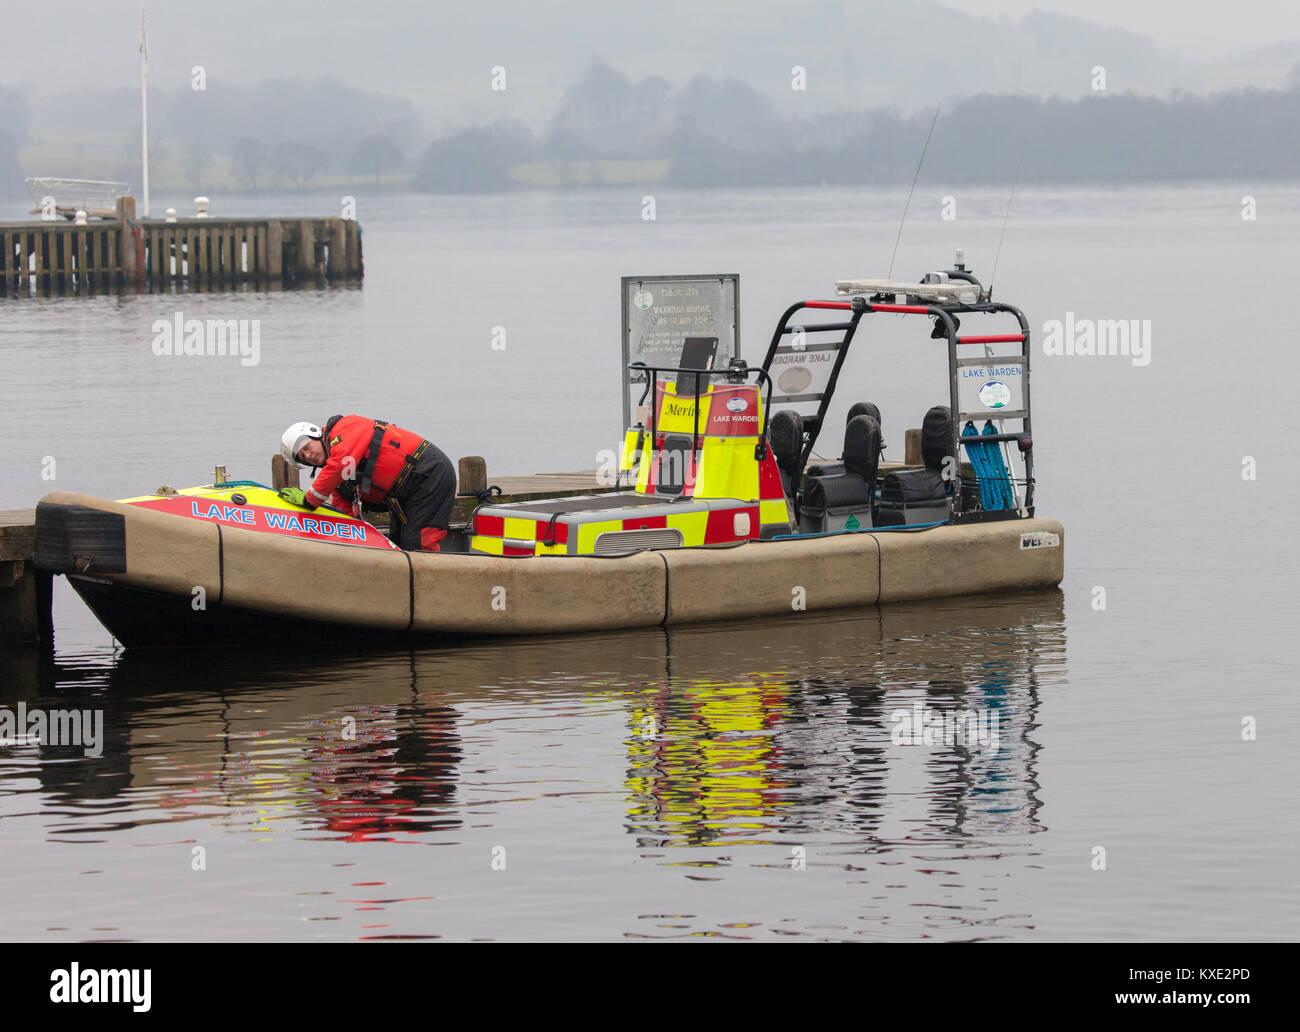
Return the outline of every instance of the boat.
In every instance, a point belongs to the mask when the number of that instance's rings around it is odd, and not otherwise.
[[[50,217],[61,216],[68,220],[75,219],[79,210],[89,218],[113,219],[118,217],[117,201],[129,193],[130,185],[124,182],[51,177],[27,177],[25,183],[36,207],[30,213]]]
[[[47,494],[37,506],[35,560],[40,569],[63,574],[112,635],[128,647],[391,636],[457,640],[739,620],[921,599],[1057,586],[1064,572],[1064,528],[1036,512],[1030,396],[1030,329],[1021,310],[992,299],[959,255],[952,268],[909,281],[840,280],[833,299],[796,301],[780,316],[761,366],[737,359],[715,369],[717,338],[685,338],[678,366],[630,365],[645,389],[618,459],[617,491],[538,501],[482,500],[464,524],[453,524],[440,552],[402,552],[369,522],[346,513],[300,509],[253,480],[231,481],[116,500],[62,492]],[[913,462],[884,461],[881,408],[865,400],[850,406],[839,459],[813,461],[846,360],[867,315],[921,316],[931,339],[947,344],[948,400],[925,413]],[[1009,332],[962,336],[960,323],[975,317],[1010,317],[1017,325]]]

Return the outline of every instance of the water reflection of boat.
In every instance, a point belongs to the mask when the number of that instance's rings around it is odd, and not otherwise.
[[[833,829],[884,839],[904,831],[892,825],[886,798],[901,793],[922,803],[925,813],[906,807],[911,833],[919,822],[932,831],[978,836],[1039,830],[1035,729],[1041,682],[1063,677],[1065,644],[1061,595],[1017,595],[975,607],[966,602],[885,607],[869,619],[847,614],[828,628],[829,636],[810,638],[797,621],[786,621],[765,632],[766,655],[802,658],[793,670],[724,671],[700,676],[711,638],[703,632],[674,635],[674,666],[693,670],[690,678],[671,678],[643,695],[644,703],[629,718],[629,827],[645,846],[697,845],[719,840],[786,839]],[[999,730],[996,750],[968,742],[898,745],[899,714],[914,712],[918,704],[928,712],[992,714]],[[835,651],[817,654],[828,642]]]
[[[419,836],[462,829],[464,767],[471,764],[462,729],[469,720],[505,710],[533,713],[535,723],[581,699],[621,705],[625,721],[627,829],[645,846],[779,840],[830,830],[883,841],[899,834],[897,810],[937,833],[976,835],[1035,831],[1039,825],[1035,741],[1039,688],[1064,676],[1064,625],[1060,593],[1034,593],[837,613],[813,627],[794,617],[768,622],[626,632],[556,640],[526,639],[507,649],[475,645],[455,650],[317,656],[312,666],[302,654],[215,654],[177,680],[174,657],[147,651],[121,654],[111,671],[79,681],[54,673],[59,704],[103,706],[107,740],[101,757],[37,766],[42,788],[60,803],[58,833],[86,827],[66,815],[92,801],[96,830],[161,819],[192,820],[222,809],[230,826],[359,840]],[[935,709],[992,708],[1000,713],[1001,747],[993,754],[962,746],[899,746],[892,741],[891,714],[918,699]],[[60,750],[41,746],[42,757],[63,758]]]

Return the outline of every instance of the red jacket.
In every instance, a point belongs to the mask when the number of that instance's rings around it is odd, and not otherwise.
[[[411,452],[423,442],[424,438],[391,424],[386,427],[374,468],[370,470],[371,490],[363,495],[360,490],[364,470],[363,465],[369,453],[375,429],[375,420],[355,415],[344,415],[326,432],[322,441],[326,454],[326,461],[305,493],[307,503],[312,506],[336,503],[330,500],[334,492],[346,479],[356,482],[359,500],[377,505],[383,502]]]

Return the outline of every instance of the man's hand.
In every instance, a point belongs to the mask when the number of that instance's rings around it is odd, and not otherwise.
[[[283,488],[278,492],[278,496],[282,499],[296,506],[303,507],[308,507],[303,490],[298,488]]]

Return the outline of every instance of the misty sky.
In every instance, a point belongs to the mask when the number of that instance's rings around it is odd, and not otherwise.
[[[489,3],[331,0],[170,0],[149,5],[151,81],[160,88],[181,88],[195,65],[204,65],[210,81],[251,84],[274,77],[331,77],[358,88],[408,98],[434,130],[513,117],[537,127],[554,112],[563,93],[597,56],[635,79],[658,74],[678,86],[698,74],[741,78],[774,100],[780,114],[887,106],[915,108],[981,92],[1076,96],[1087,90],[1086,71],[1096,53],[1109,64],[1112,90],[1167,94],[1172,88],[1201,93],[1247,85],[1277,87],[1300,57],[1300,5],[1267,0],[1086,0],[965,0],[946,6],[922,0],[664,0],[635,6],[602,0],[493,0]],[[138,84],[139,3],[128,0],[0,0],[6,32],[0,84],[19,87],[29,99],[86,88],[129,88]],[[1032,39],[1013,29],[1035,9],[1083,19],[1088,25],[1055,24]],[[810,67],[808,93],[792,98],[787,77],[794,62]],[[503,64],[512,76],[507,94],[486,90],[489,68]]]
[[[1198,0],[1087,0],[973,0],[955,5],[966,12],[994,17],[1005,15],[1016,21],[1033,10],[1046,10],[1083,18],[1100,25],[1110,25],[1150,37],[1160,49],[1174,51],[1198,60],[1213,60],[1227,56],[1232,51],[1243,51],[1280,42],[1300,40],[1300,5],[1274,0],[1237,0],[1230,4]]]

